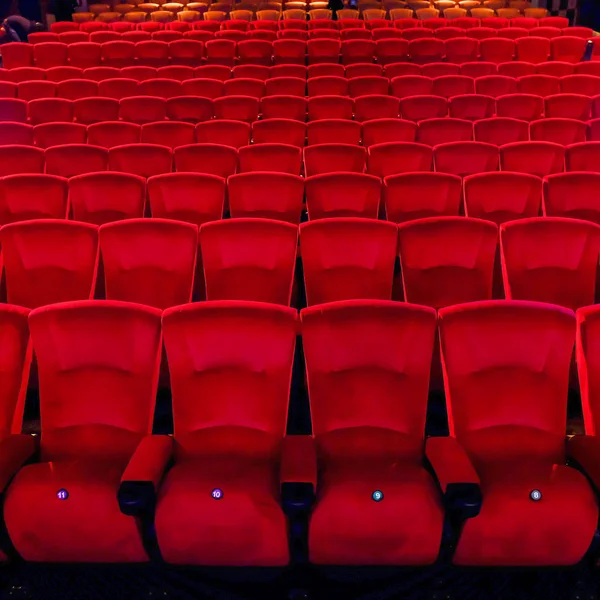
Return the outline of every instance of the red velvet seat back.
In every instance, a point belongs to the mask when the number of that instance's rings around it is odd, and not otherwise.
[[[98,256],[98,236],[97,227],[91,224],[60,220],[35,220],[16,223],[3,227],[0,232],[0,241],[6,280],[8,303],[34,308],[60,302],[91,299],[94,293]]]
[[[154,218],[152,219],[133,219],[102,225],[99,234],[100,247],[104,269],[107,299],[134,302],[163,309],[191,301],[193,281],[197,252],[197,227],[191,224]]]
[[[395,453],[417,458],[422,452],[430,369],[436,323],[435,311],[424,307],[382,300],[348,300],[302,310],[302,331],[307,370],[313,429],[320,451],[332,458],[353,456],[358,459]],[[361,432],[378,431],[381,445],[361,445]],[[341,434],[354,432],[352,444],[342,444]]]
[[[500,236],[504,285],[507,298],[551,303],[574,309],[594,303],[595,297],[596,278],[600,249],[600,226],[590,222],[571,219],[541,218],[525,219],[503,224],[500,229]]]
[[[0,363],[3,367],[0,371],[0,440],[11,433],[19,433],[22,427],[23,411],[29,371],[29,360],[27,354],[29,338],[29,331],[27,319],[30,310],[22,307],[3,304],[0,308]]]
[[[439,327],[450,431],[466,448],[476,463],[517,460],[525,457],[529,460],[564,462],[564,440],[566,424],[566,407],[571,357],[575,335],[575,318],[570,310],[546,304],[531,302],[489,301],[449,307],[441,310]]]
[[[438,308],[460,303],[491,299],[492,294],[493,271],[497,245],[497,227],[492,223],[485,221],[463,217],[435,217],[403,223],[399,227],[399,250],[406,301]]]
[[[42,461],[91,457],[128,460],[141,437],[151,432],[157,384],[161,342],[160,311],[145,306],[106,301],[82,301],[59,304],[40,308],[31,313],[29,322],[33,345],[38,364],[42,429]]]
[[[264,219],[248,219],[242,218],[208,223],[201,227],[199,237],[206,284],[207,300],[242,300],[268,302],[276,304],[290,305],[296,256],[298,233],[297,227],[288,223]]]
[[[397,228],[395,224],[371,219],[347,218],[333,218],[304,223],[300,227],[300,235],[307,300],[308,306],[332,301],[361,298],[391,299],[395,256],[397,245]]]
[[[251,302],[220,301],[195,304],[168,310],[163,315],[164,338],[169,362],[173,400],[174,432],[178,445],[177,450],[181,458],[200,453],[208,454],[238,450],[242,453],[272,451],[271,442],[275,444],[283,437],[286,425],[291,375],[297,329],[296,311],[290,308]],[[266,446],[243,447],[244,441],[253,436],[266,440]]]

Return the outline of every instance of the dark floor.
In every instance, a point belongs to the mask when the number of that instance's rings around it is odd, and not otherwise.
[[[349,581],[340,582],[313,575],[311,584],[307,578],[301,582],[310,595],[299,592],[292,596],[288,596],[289,578],[284,578],[278,582],[255,584],[222,584],[212,581],[206,573],[191,569],[179,569],[156,566],[83,566],[37,565],[20,563],[6,566],[0,570],[0,599],[69,600],[158,599],[205,600],[277,600],[309,598],[313,600],[475,600],[526,600],[545,599],[568,600],[596,600],[600,598],[600,571],[581,566],[565,569],[531,570],[527,571],[465,569],[437,566],[417,570],[401,571],[392,578],[378,579],[369,583]]]

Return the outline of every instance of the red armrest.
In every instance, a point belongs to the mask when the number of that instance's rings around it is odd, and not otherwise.
[[[173,446],[173,437],[165,435],[149,435],[142,439],[124,472],[121,478],[121,482],[151,482],[156,490],[164,473],[166,467],[172,456]]]
[[[445,493],[449,484],[472,484],[479,485],[480,481],[470,459],[464,449],[454,437],[432,437],[427,439],[426,444],[426,456],[433,468],[437,477],[443,492]]]
[[[27,460],[33,456],[37,450],[38,446],[38,442],[36,437],[25,434],[12,434],[0,442],[0,493],[3,492],[12,478]]]
[[[310,483],[316,490],[317,482],[317,459],[314,438],[309,435],[291,435],[285,437],[283,441],[281,465],[281,483]]]
[[[600,489],[600,438],[595,436],[575,435],[567,441],[567,456],[577,462],[578,464],[590,478],[596,487]]]

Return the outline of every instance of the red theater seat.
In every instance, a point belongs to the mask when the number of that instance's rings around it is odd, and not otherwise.
[[[475,88],[477,94],[486,95],[495,98],[505,95],[517,93],[517,82],[515,78],[501,75],[490,75],[480,77],[475,80]]]
[[[108,302],[84,301],[44,307],[31,312],[29,325],[38,364],[41,410],[44,415],[44,432],[39,461],[21,469],[10,485],[5,496],[5,519],[11,540],[21,556],[32,561],[73,562],[142,562],[148,560],[137,520],[121,513],[117,496],[121,477],[138,462],[163,456],[172,443],[168,437],[150,437],[157,385],[161,335],[160,311],[143,306]],[[108,408],[105,401],[108,396],[115,402]],[[58,536],[63,540],[58,547],[55,542]],[[62,504],[68,501],[68,511]]]
[[[227,187],[230,213],[232,218],[244,217],[249,218],[273,219],[298,225],[304,208],[304,179],[299,176],[285,173],[261,172],[252,172],[233,175],[228,179]]]
[[[112,122],[103,122],[92,124],[87,127],[87,138],[89,144],[106,148],[130,144],[139,143],[141,138],[141,125],[117,121]]]
[[[399,224],[399,252],[404,291],[406,301],[439,309],[445,306],[481,300],[491,299],[493,276],[498,234],[496,225],[482,220],[456,216],[444,216],[421,219]]]
[[[434,157],[435,171],[440,172],[454,174],[463,177],[472,174],[499,170],[499,155],[498,148],[494,145],[481,142],[469,141],[463,142],[452,142],[439,145],[433,149]]]
[[[308,98],[307,107],[309,121],[324,119],[352,119],[354,111],[354,102],[352,98],[337,96],[319,96]]]
[[[278,143],[296,146],[300,148],[304,147],[306,140],[306,124],[297,120],[272,118],[270,119],[263,119],[252,124],[252,138],[254,144],[273,143]],[[343,121],[347,123],[351,121]]]
[[[587,220],[600,225],[600,173],[588,172],[570,172],[551,175],[544,179],[544,196],[543,207],[545,216],[554,217],[560,217]]]
[[[50,122],[72,122],[74,114],[74,103],[70,100],[58,98],[42,98],[29,101],[27,108],[29,118],[29,122],[33,125]]]
[[[498,117],[507,117],[527,121],[533,121],[541,118],[544,111],[544,99],[540,96],[525,94],[508,94],[496,98],[496,113]]]
[[[387,220],[397,223],[435,216],[454,216],[458,215],[461,202],[462,190],[462,182],[458,176],[442,173],[414,172],[389,176],[384,179],[383,198]]]
[[[560,93],[560,78],[551,76],[539,74],[534,74],[521,77],[517,79],[518,89],[518,93],[535,95],[544,97]]]
[[[307,106],[307,99],[295,96],[269,96],[261,99],[260,108],[263,119],[271,119],[275,118],[286,119],[292,119],[303,122],[306,120]]]
[[[309,306],[326,302],[359,298],[386,299],[391,300],[397,239],[397,225],[388,222],[371,219],[347,218],[331,218],[303,223],[300,227],[300,238],[307,302]]]
[[[145,205],[146,193],[145,180],[141,177],[131,174],[108,172],[99,172],[74,177],[69,180],[69,198],[73,219],[98,225],[102,225],[109,222],[143,217]]]
[[[431,146],[435,146],[442,143],[461,141],[473,141],[473,124],[465,119],[447,118],[423,120],[418,124],[417,142]]]
[[[98,147],[88,144],[69,144],[60,146],[52,146],[45,151],[46,173],[68,178],[79,175],[107,170],[108,166],[108,151],[104,148]]]
[[[173,160],[172,152],[171,148],[163,145],[140,143],[111,148],[109,151],[109,170],[114,171],[132,174],[147,178],[159,174],[171,172]]]
[[[67,215],[67,203],[68,193],[67,180],[57,176],[41,174],[27,174],[6,176],[0,179],[0,225],[34,219],[65,219]]]
[[[201,123],[196,126],[196,138],[198,143],[220,144],[238,148],[249,144],[251,135],[251,126],[247,123],[223,119]]]
[[[164,335],[171,375],[177,449],[173,466],[167,473],[159,491],[156,512],[156,531],[162,555],[167,563],[230,566],[284,566],[289,562],[288,527],[280,502],[280,463],[287,464],[282,450],[288,407],[288,397],[297,330],[297,312],[289,308],[270,306],[261,303],[207,302],[167,311],[164,317]]]
[[[600,226],[590,222],[573,219],[539,217],[503,224],[500,229],[504,286],[507,299],[528,300],[557,304],[574,310],[582,306],[593,304],[595,299],[596,272],[600,250]]]
[[[193,144],[196,140],[194,124],[174,121],[165,121],[163,122],[151,123],[143,125],[141,131],[141,143],[154,144],[167,146],[173,149],[179,146]]]
[[[86,144],[87,130],[85,125],[73,123],[47,123],[35,126],[34,131],[34,135],[35,145],[41,148],[46,148],[57,145],[74,144]]]
[[[571,63],[562,61],[551,61],[553,60],[547,62],[538,64],[536,68],[537,73],[540,74],[561,77],[572,75],[575,69],[575,65]]]
[[[328,144],[318,144],[304,148],[304,164],[307,177],[314,175],[341,171],[361,173],[365,171],[366,156],[366,152],[365,148],[354,145],[338,143],[332,143]]]
[[[219,98],[214,101],[214,114],[217,119],[226,119],[243,121],[248,123],[252,123],[258,119],[259,111],[259,99],[255,97],[245,96],[228,96]]]
[[[73,109],[74,119],[79,123],[87,125],[99,122],[118,121],[120,108],[118,100],[112,98],[96,97],[90,97],[88,98],[82,98],[74,101]]]
[[[302,168],[302,151],[299,147],[286,144],[272,143],[263,143],[241,147],[238,152],[239,160],[239,172],[243,173],[256,171],[265,172],[265,171],[274,172],[287,173],[299,176]]]
[[[148,197],[153,218],[170,219],[192,223],[198,226],[206,222],[222,219],[225,197],[225,179],[217,176],[197,173],[168,173],[149,178],[147,183]]]
[[[1,463],[3,475],[2,492],[4,497],[7,485],[22,466],[35,455],[37,448],[35,436],[22,434],[23,416],[31,358],[29,347],[28,309],[22,307],[3,304],[0,308],[0,337],[2,341],[3,384],[1,401],[0,444],[2,451]],[[6,560],[6,555],[0,551],[0,560]]]
[[[18,42],[11,42],[9,43],[3,44],[2,51],[3,68],[8,69],[23,67],[33,66],[34,54],[34,46],[30,44]]]
[[[435,313],[431,309],[381,300],[356,300],[305,309],[302,313],[302,325],[314,435],[320,474],[317,500],[310,519],[309,552],[311,562],[321,565],[412,565],[433,563],[438,556],[443,522],[443,511],[433,478],[423,466],[422,457],[429,374],[435,329]],[[339,511],[340,502],[346,509]],[[385,503],[385,513],[380,510]]]
[[[23,145],[25,146],[34,145],[34,127],[24,123],[12,122],[8,121],[6,122],[0,122],[0,145]]]
[[[384,118],[382,119],[373,119],[362,123],[362,138],[363,146],[368,147],[375,144],[390,142],[415,142],[418,127],[416,123],[398,118]]]
[[[198,240],[198,226],[181,222],[154,218],[152,219],[133,219],[105,224],[99,230],[99,244],[104,270],[106,299],[134,302],[163,310],[172,306],[183,304],[191,301]]]
[[[360,145],[362,127],[359,122],[352,121],[344,119],[326,119],[322,120],[312,121],[307,125],[307,145],[330,143],[336,143],[356,145]]]
[[[573,119],[555,118],[548,118],[530,123],[530,137],[532,141],[547,141],[567,145],[586,141],[587,125],[585,122]]]
[[[545,116],[548,118],[557,118],[578,119],[584,121],[588,120],[592,111],[592,99],[587,96],[579,94],[557,94],[552,96],[548,96],[545,100]]]
[[[600,142],[589,141],[571,145],[567,147],[566,162],[566,171],[577,171],[600,172]]]
[[[542,177],[548,175],[564,171],[565,161],[565,148],[559,144],[548,142],[535,142],[519,142],[507,144],[500,148],[500,153],[502,170],[524,173],[535,175]]]
[[[544,304],[501,300],[451,307],[440,310],[440,334],[451,438],[429,439],[426,453],[449,495],[452,484],[467,483],[471,498],[484,499],[470,514],[456,510],[455,515],[463,524],[454,558],[455,564],[478,566],[518,566],[569,565],[577,563],[588,549],[597,524],[598,508],[592,491],[584,475],[566,466],[565,445],[566,409],[570,363],[575,333],[575,320],[572,311]],[[489,401],[481,412],[477,412],[483,388]],[[541,501],[532,500],[534,490],[541,494]],[[561,540],[559,544],[546,544],[547,539]]]
[[[529,141],[529,125],[527,121],[506,117],[494,117],[474,122],[474,136],[476,141],[484,142],[494,144],[498,146],[514,142]]]
[[[499,225],[505,222],[518,219],[537,217],[540,213],[542,194],[542,179],[536,176],[523,173],[517,173],[506,171],[500,172],[482,173],[469,176],[464,179],[464,187],[465,214],[470,217],[491,221]]]
[[[33,309],[38,307],[61,302],[91,299],[94,293],[98,258],[98,231],[95,225],[62,220],[39,219],[6,225],[0,232],[0,239],[6,284],[8,302]]]
[[[372,145],[368,148],[368,173],[381,177],[403,173],[419,171],[432,171],[433,153],[432,148],[424,144],[420,144],[407,142],[390,142]]]
[[[313,220],[334,217],[356,217],[378,219],[381,191],[381,181],[378,177],[362,173],[329,173],[327,174],[315,175],[306,179],[306,205],[309,219]]]
[[[44,173],[44,150],[30,146],[12,145],[0,146],[0,177],[19,174],[39,174]]]
[[[165,98],[137,96],[135,97],[127,97],[120,100],[120,119],[128,122],[140,124],[166,120],[166,115],[167,103]]]
[[[207,300],[243,300],[274,303],[289,306],[292,292],[298,240],[298,228],[294,225],[280,221],[260,219],[236,218],[201,225],[199,238],[205,278]]]
[[[173,153],[176,172],[202,173],[216,175],[220,177],[226,178],[235,173],[237,169],[238,161],[238,152],[235,147],[218,144],[206,143],[200,143],[176,148]]]

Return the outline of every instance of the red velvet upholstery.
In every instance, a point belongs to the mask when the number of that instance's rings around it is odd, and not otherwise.
[[[551,175],[544,179],[544,215],[554,217],[565,217],[588,220],[600,225],[600,173],[586,172],[570,172]]]
[[[437,308],[467,302],[491,299],[494,264],[497,246],[497,228],[495,224],[482,220],[455,216],[457,217],[435,217],[407,222],[399,225],[399,251],[405,297],[407,301]]]
[[[455,563],[465,565],[512,565],[529,566],[574,564],[581,559],[591,543],[598,521],[598,507],[592,491],[584,476],[565,465],[566,406],[571,356],[575,334],[575,318],[570,310],[542,303],[507,301],[487,301],[440,309],[440,333],[450,431],[467,453],[480,477],[483,502],[479,515],[465,522],[454,558]],[[529,497],[533,489],[542,493],[541,501],[534,501]]]
[[[233,218],[246,217],[253,217],[279,220],[298,225],[303,210],[304,192],[304,179],[299,176],[285,173],[259,172],[232,175],[228,181],[228,194],[230,213]]]
[[[45,218],[64,219],[67,214],[67,201],[68,193],[67,180],[57,176],[30,173],[21,175],[12,175],[0,179],[0,225],[33,219],[41,219]]]
[[[309,306],[322,303],[357,298],[368,298],[391,299],[395,256],[397,245],[397,227],[392,223],[370,219],[348,218],[333,218],[304,223],[300,227],[300,236],[307,301]]]
[[[169,173],[149,178],[147,183],[148,197],[153,218],[172,219],[188,222],[198,226],[204,223],[221,219],[223,215],[225,196],[225,179],[214,175],[195,173]]]
[[[142,177],[132,174],[108,172],[86,174],[69,179],[69,200],[74,220],[89,222],[99,225],[110,222],[130,218],[142,218],[144,213],[146,189],[145,181]]]
[[[121,482],[146,481],[151,482],[155,490],[157,490],[161,481],[166,467],[173,454],[173,437],[165,435],[148,435],[142,439],[127,466],[121,478]]]
[[[0,242],[5,273],[8,303],[34,308],[59,302],[93,299],[95,287],[98,258],[98,231],[95,225],[63,220],[35,220],[10,224],[0,229]]]
[[[580,384],[585,430],[586,435],[597,437],[600,430],[600,371],[598,367],[600,360],[600,352],[598,352],[597,341],[599,337],[600,323],[600,314],[596,306],[588,306],[577,310],[577,322],[576,357]],[[584,454],[586,445],[593,442],[582,442],[580,454]],[[600,483],[600,479],[593,479],[596,483]]]
[[[506,221],[539,216],[542,194],[542,180],[533,175],[503,171],[477,174],[466,177],[464,181],[465,215],[472,217],[489,220],[499,225]]]
[[[132,219],[103,225],[99,232],[99,242],[104,269],[106,298],[110,300],[118,300],[138,303],[163,309],[191,301],[194,273],[197,254],[198,234],[197,225],[155,218],[153,219]]]
[[[159,493],[156,515],[156,530],[162,555],[168,563],[233,566],[284,566],[289,560],[286,520],[279,504],[279,468],[281,447],[286,424],[291,374],[297,329],[296,310],[260,303],[226,301],[201,303],[167,310],[163,318],[164,337],[170,366],[173,401],[175,444],[175,465],[168,473]],[[212,497],[213,490],[222,491],[220,499]]]
[[[205,277],[207,300],[247,300],[286,305],[290,304],[293,284],[298,238],[298,228],[292,224],[272,220],[239,218],[204,224],[200,229],[199,238]]]
[[[436,559],[440,546],[443,512],[434,481],[422,465],[423,439],[431,358],[436,322],[434,311],[428,308],[388,301],[355,300],[322,305],[302,311],[302,327],[313,425],[319,464],[318,499],[310,520],[309,544],[311,561],[318,564],[371,565],[430,564]],[[383,492],[382,502],[373,501],[374,491]]]
[[[315,175],[306,179],[306,203],[309,219],[313,220],[331,217],[360,217],[377,219],[378,215],[381,193],[381,179],[375,176],[361,173],[338,172]]]
[[[468,456],[463,448],[458,442],[455,437],[433,437],[427,439],[425,449],[427,458],[433,468],[443,493],[446,492],[449,484],[456,483],[470,483],[479,484],[480,480]]]
[[[504,223],[500,229],[503,278],[507,298],[512,299],[548,302],[574,309],[594,303],[597,271],[600,249],[600,226],[590,222],[573,219],[541,217]]]
[[[139,444],[151,431],[157,385],[161,342],[160,311],[148,307],[107,301],[81,301],[54,305],[33,310],[28,321],[38,364],[42,429],[41,462],[22,468],[9,487],[5,498],[4,511],[8,532],[17,551],[27,560],[61,562],[134,562],[147,560],[136,521],[120,513],[117,492],[122,474]],[[65,489],[69,497],[62,501],[56,494]]]
[[[462,192],[462,182],[460,177],[451,174],[428,172],[415,172],[389,176],[384,179],[384,199],[387,219],[393,222],[400,223],[417,219],[436,216],[458,216],[460,207]]]
[[[0,440],[8,437],[11,433],[16,434],[21,432],[24,406],[31,356],[28,352],[29,336],[27,320],[29,312],[27,308],[5,304],[1,304],[0,309],[0,361],[3,366],[0,376]],[[2,451],[0,457],[11,462],[10,453]],[[9,447],[14,444],[18,447],[23,442],[8,442]]]

